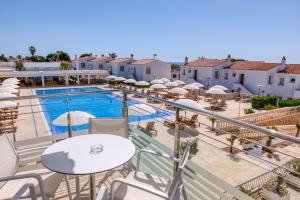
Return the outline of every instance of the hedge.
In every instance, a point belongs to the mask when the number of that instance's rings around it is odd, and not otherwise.
[[[279,102],[279,106],[280,108],[287,107],[299,106],[300,104],[300,100],[298,99],[289,99],[285,100],[282,100]]]
[[[251,101],[252,107],[253,108],[257,109],[264,108],[265,108],[265,106],[269,105],[276,106],[277,104],[277,99],[279,99],[275,96],[255,96],[257,97],[253,97]]]

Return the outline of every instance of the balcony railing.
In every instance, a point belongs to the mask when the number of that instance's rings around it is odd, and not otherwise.
[[[200,110],[178,104],[174,102],[139,93],[135,91],[125,90],[110,90],[76,93],[41,95],[31,95],[2,99],[0,102],[4,100],[10,100],[19,102],[19,113],[11,113],[11,115],[19,118],[12,120],[17,121],[17,130],[11,133],[11,138],[15,140],[14,144],[18,149],[22,149],[28,145],[34,145],[41,150],[21,157],[21,161],[22,166],[32,162],[34,157],[38,158],[44,149],[54,141],[58,141],[68,137],[87,133],[87,129],[73,130],[71,135],[72,123],[67,130],[63,130],[59,133],[52,135],[53,131],[46,120],[51,115],[56,115],[57,109],[67,111],[86,108],[95,109],[101,109],[108,105],[122,105],[121,111],[126,118],[128,114],[128,100],[127,96],[134,94],[135,96],[144,97],[163,104],[167,104],[174,108],[172,115],[166,118],[162,115],[152,119],[157,123],[159,127],[164,127],[163,122],[166,120],[174,122],[173,132],[164,132],[165,129],[157,130],[161,136],[157,137],[153,137],[137,128],[137,122],[131,123],[130,130],[137,150],[147,148],[178,157],[180,156],[180,142],[186,137],[196,139],[199,146],[213,150],[208,152],[216,152],[221,155],[224,147],[233,147],[216,136],[206,134],[192,127],[188,127],[189,133],[180,131],[179,115],[184,118],[181,111],[186,110],[192,113],[216,119],[217,121],[248,130],[297,144],[300,144],[300,139],[298,138],[241,121],[234,119],[228,118],[210,111],[204,110]],[[205,168],[202,164],[198,164],[198,159],[192,159],[189,163],[184,175],[184,181],[188,199],[252,199],[235,187],[243,182],[229,183],[223,180],[224,177],[218,177],[211,168]],[[157,158],[148,156],[144,156],[142,162],[141,168],[147,172],[156,174],[168,178],[172,177],[174,172],[174,163]],[[239,150],[245,154],[228,157],[224,154],[224,161],[232,160],[235,166],[234,159],[242,161],[250,166],[260,168],[254,161],[263,163],[261,165],[268,165],[271,170],[275,169],[283,169],[290,173],[292,170],[278,163],[267,160],[243,149]],[[94,94],[110,94],[117,95],[117,102],[112,102],[104,97],[95,97]],[[290,160],[298,157],[294,154],[271,149],[275,152],[283,156],[285,159]],[[224,167],[216,160],[215,167],[213,161],[206,166],[222,169]],[[96,102],[92,105],[79,105],[83,101],[87,101]],[[272,149],[263,145],[250,139],[249,142],[252,142],[259,146]],[[199,122],[203,126],[209,129],[212,128],[210,124]],[[136,157],[134,157],[132,162],[135,167]],[[269,173],[265,169],[261,169],[262,173]],[[84,99],[78,98],[79,95],[85,95]],[[56,100],[52,100],[58,97],[62,97],[62,99]],[[226,132],[229,136],[234,133]],[[199,148],[199,152],[206,149]],[[209,159],[209,157],[202,157],[202,159]],[[198,136],[191,134],[196,132]],[[256,177],[252,177],[247,180],[249,180]],[[261,184],[256,187],[262,187]],[[28,135],[31,130],[32,134]],[[30,159],[26,159],[29,155]],[[249,159],[251,156],[253,160]]]

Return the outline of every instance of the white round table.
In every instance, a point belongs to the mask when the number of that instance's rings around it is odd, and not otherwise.
[[[56,143],[52,145],[46,149],[41,157],[41,160],[44,166],[52,171],[65,174],[78,175],[90,174],[90,191],[91,199],[95,198],[94,189],[95,185],[94,174],[110,170],[120,166],[130,160],[133,156],[135,152],[135,147],[133,143],[129,140],[125,138],[119,136],[104,134],[91,134],[85,135],[72,137]],[[103,147],[103,151],[97,154],[91,153],[91,145],[101,144]],[[77,196],[79,196],[78,191],[77,192]]]

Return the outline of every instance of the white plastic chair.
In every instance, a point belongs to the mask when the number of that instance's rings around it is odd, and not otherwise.
[[[128,138],[129,134],[128,128],[129,129],[127,120],[124,118],[90,118],[89,121],[89,134],[111,134],[119,136],[126,138]]]
[[[159,153],[146,149],[139,151],[137,161],[137,170],[130,173],[126,178],[118,178],[114,180],[111,185],[111,189],[110,196],[106,187],[102,186],[99,191],[97,198],[97,200],[133,200],[137,199],[158,200],[179,200],[180,196],[184,189],[182,180],[182,176],[183,170],[186,165],[189,156],[190,148],[190,144],[189,142],[181,159],[177,159],[171,156],[165,154]],[[173,160],[179,163],[178,169],[172,181],[153,175],[149,174],[139,171],[140,157],[143,153],[149,154],[162,157]]]
[[[19,157],[13,145],[6,134],[0,134],[0,145],[2,154],[0,157],[0,199],[18,199],[26,197],[30,197],[35,200],[38,195],[44,200],[54,196],[57,189],[64,175],[55,173],[48,170],[42,167],[37,167],[40,165],[34,165],[31,170],[26,172],[18,171],[19,161]]]

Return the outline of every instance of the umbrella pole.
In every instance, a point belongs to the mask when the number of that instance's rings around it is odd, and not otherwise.
[[[175,128],[175,133],[174,150],[174,156],[175,158],[179,158],[180,146],[180,141],[179,124],[179,113],[180,109],[176,107],[176,111]],[[178,168],[178,164],[179,164],[178,162],[174,161],[174,171],[173,175],[175,176],[175,174]]]
[[[67,117],[68,129],[68,136],[69,138],[72,137],[72,133],[71,122],[71,117],[69,104],[69,100],[68,95],[66,96],[67,102],[67,109],[68,113]]]

